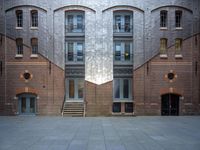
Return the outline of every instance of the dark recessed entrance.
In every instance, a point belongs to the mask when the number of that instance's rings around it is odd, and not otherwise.
[[[171,94],[164,94],[166,95],[162,95],[161,106],[161,115],[166,116],[178,116],[179,114],[179,95]]]

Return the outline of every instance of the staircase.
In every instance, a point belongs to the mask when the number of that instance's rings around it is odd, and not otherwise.
[[[65,102],[64,105],[62,115],[64,116],[79,117],[83,117],[84,115],[84,103],[82,102]]]

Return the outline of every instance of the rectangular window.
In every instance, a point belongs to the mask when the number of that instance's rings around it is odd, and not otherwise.
[[[117,61],[124,61],[122,62],[127,61],[131,61],[132,49],[131,51],[132,47],[132,43],[130,42],[122,42],[118,41],[113,45],[115,45],[114,52],[114,60]]]
[[[1,60],[0,62],[0,73],[1,77],[3,73],[3,64]]]
[[[36,38],[32,38],[31,40],[32,54],[38,54],[38,39]]]
[[[113,103],[113,112],[117,113],[121,112],[121,103]]]
[[[34,27],[38,27],[38,11],[36,10],[32,10],[31,13],[31,26]]]
[[[160,53],[162,54],[166,54],[167,46],[167,39],[163,38],[164,39],[160,39]]]
[[[125,112],[128,113],[133,113],[133,103],[125,103]]]
[[[17,10],[16,13],[16,19],[17,21],[16,26],[19,27],[23,27],[23,11],[21,10]]]
[[[22,55],[23,55],[23,39],[21,38],[17,38],[16,41],[17,50],[17,54]]]
[[[167,27],[167,11],[161,11],[160,14],[160,27]]]
[[[182,11],[176,11],[175,14],[175,18],[176,26],[177,28],[181,27],[182,13]]]
[[[113,93],[114,95],[114,99],[132,99],[132,90],[131,92],[132,86],[132,82],[131,84],[132,79],[120,78],[115,78],[114,81],[114,93]]]
[[[84,46],[83,42],[69,42],[67,43],[66,44],[66,61],[70,61],[77,62],[77,61],[79,62],[83,62],[84,58],[83,57],[83,48],[84,50],[83,46]]]
[[[182,39],[175,39],[175,48],[176,54],[180,54],[181,53],[182,45]]]
[[[84,95],[84,79],[80,78],[71,78],[66,80],[67,84],[66,83],[67,87],[67,98],[70,99],[83,99]]]

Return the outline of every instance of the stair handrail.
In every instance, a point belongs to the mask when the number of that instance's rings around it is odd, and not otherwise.
[[[87,102],[87,101],[84,100],[84,111],[83,115],[85,118],[86,114],[86,108],[87,104],[86,106]]]
[[[63,116],[64,108],[66,96],[66,93],[64,96],[64,99],[62,103],[61,110],[62,118]]]

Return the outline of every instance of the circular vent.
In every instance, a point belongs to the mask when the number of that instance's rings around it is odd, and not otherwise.
[[[23,75],[24,79],[29,80],[31,76],[30,73],[24,73]]]
[[[168,78],[169,80],[173,80],[175,76],[174,73],[168,73]]]

